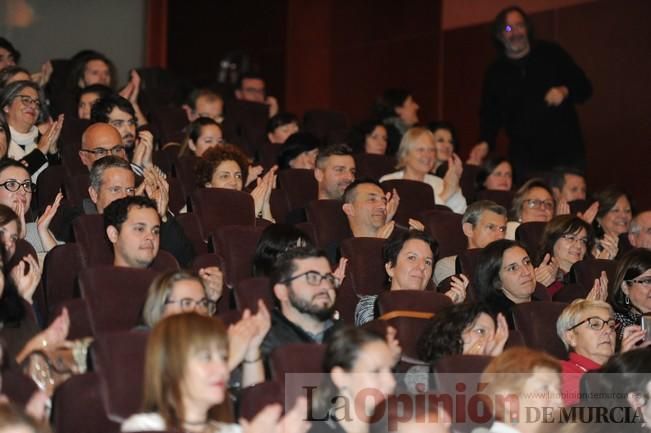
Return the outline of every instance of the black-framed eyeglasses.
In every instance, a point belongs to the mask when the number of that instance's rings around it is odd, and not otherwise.
[[[25,192],[32,193],[36,191],[36,184],[30,181],[20,182],[16,180],[9,180],[0,184],[0,186],[5,188],[7,191],[14,192],[18,191],[20,189],[21,185]]]
[[[165,301],[165,304],[178,304],[182,311],[185,312],[197,311],[206,313],[210,315],[214,314],[216,310],[216,302],[210,300],[206,298],[204,298],[197,300],[190,298],[180,298],[182,299],[175,300],[169,299]]]
[[[612,318],[607,320],[597,317],[589,317],[569,328],[568,331],[573,330],[583,324],[587,322],[589,328],[595,331],[601,331],[606,323],[611,330],[616,330],[618,322]]]
[[[133,126],[137,126],[137,121],[134,119],[125,120],[119,119],[115,119],[117,120],[110,120],[108,123],[116,128],[120,128],[124,126],[124,125]]]
[[[324,279],[335,288],[338,288],[340,284],[340,280],[331,273],[321,274],[316,271],[308,271],[303,273],[299,274],[281,281],[283,283],[288,283],[302,277],[305,277],[307,283],[312,286],[319,286]]]
[[[118,145],[108,149],[100,147],[92,150],[88,149],[81,149],[81,151],[93,154],[101,158],[102,157],[110,155],[116,155],[124,154],[126,148],[122,145]]]

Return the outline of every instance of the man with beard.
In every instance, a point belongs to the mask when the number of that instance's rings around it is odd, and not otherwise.
[[[134,108],[130,101],[118,95],[109,95],[98,100],[93,106],[91,110],[91,124],[100,123],[107,123],[116,129],[119,133],[127,154],[132,163],[144,169],[152,165],[152,156],[154,143],[153,136],[150,132],[144,130],[136,132],[138,124]]]
[[[350,147],[344,144],[335,144],[320,150],[316,160],[316,166],[314,170],[314,175],[318,184],[318,200],[326,199],[341,200],[346,189],[355,179],[356,164]]]
[[[585,152],[575,105],[586,101],[592,94],[591,84],[583,71],[561,47],[554,43],[534,39],[531,23],[524,11],[517,7],[508,7],[498,14],[493,25],[493,38],[500,55],[487,70],[484,80],[480,112],[480,128],[481,142],[472,150],[470,160],[477,164],[490,149],[495,147],[495,141],[500,128],[504,127],[509,139],[509,158],[519,179],[525,179],[537,171],[548,171],[556,165],[569,165],[583,169],[585,162]]]
[[[327,257],[325,253],[311,247],[291,249],[279,257],[270,277],[271,287],[274,293],[278,307],[272,311],[272,322],[271,327],[260,348],[263,356],[267,357],[277,347],[292,343],[322,343],[339,325],[334,313],[335,291],[339,283],[333,274]]]

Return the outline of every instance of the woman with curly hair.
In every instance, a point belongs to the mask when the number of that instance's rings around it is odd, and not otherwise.
[[[498,356],[502,351],[509,335],[507,322],[501,313],[496,314],[484,303],[465,303],[448,307],[433,317],[419,340],[418,347],[419,359],[428,363],[433,364],[441,358],[448,355],[463,354]]]
[[[197,165],[197,183],[199,187],[214,188],[222,188],[242,191],[245,185],[244,181],[247,179],[249,168],[248,162],[244,154],[236,146],[226,145],[207,150]],[[250,192],[255,204],[255,213],[258,218],[263,218],[270,221],[275,222],[270,210],[270,196],[275,184],[277,167],[274,167],[263,176],[257,179],[257,184]]]

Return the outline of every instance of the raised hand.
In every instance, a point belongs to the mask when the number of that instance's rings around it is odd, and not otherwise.
[[[539,267],[535,268],[535,273],[536,281],[542,284],[546,287],[550,286],[552,284],[556,281],[558,266],[555,261],[548,252],[545,256],[542,262]]]
[[[386,217],[385,222],[392,221],[399,206],[400,198],[398,194],[396,189],[394,188],[392,192],[387,192],[385,196],[387,201],[386,208]]]
[[[57,153],[57,142],[60,136],[64,119],[64,115],[62,114],[58,116],[57,120],[51,123],[47,129],[42,135],[37,145],[38,149],[45,155],[49,153]]]
[[[397,331],[393,326],[388,326],[386,333],[386,341],[390,351],[392,355],[394,365],[398,363],[401,359],[402,349],[397,338]]]
[[[489,342],[486,348],[485,355],[496,356],[500,355],[504,348],[505,344],[508,339],[509,335],[508,325],[504,316],[502,313],[498,313],[497,318],[497,325],[495,333],[492,338]]]
[[[142,130],[138,132],[138,136],[136,139],[132,162],[135,164],[145,168],[153,166],[153,162],[152,157],[153,157],[154,139],[153,135],[150,131]]]
[[[410,231],[411,230],[424,231],[425,227],[423,223],[415,219],[410,218],[408,221]]]
[[[341,257],[340,259],[337,267],[333,273],[334,276],[341,282],[343,281],[345,277],[345,273],[348,261],[348,259],[344,257]]]
[[[582,213],[580,212],[577,213],[577,216],[589,224],[592,224],[598,212],[599,208],[599,202],[595,201],[587,208],[585,212]]]
[[[556,215],[569,215],[570,213],[570,207],[568,202],[562,199],[558,201],[556,208]]]
[[[608,294],[608,280],[606,272],[602,271],[599,278],[595,279],[593,286],[590,291],[586,297],[586,299],[591,300],[606,301]]]
[[[387,239],[390,236],[394,229],[395,225],[395,221],[390,221],[388,222],[378,229],[377,236],[379,238]]]
[[[29,303],[33,303],[33,295],[41,279],[41,269],[36,259],[32,256],[28,254],[10,271],[10,275],[19,293],[23,299]],[[27,266],[29,266],[29,270],[25,272]]]
[[[558,106],[564,101],[567,96],[569,92],[568,88],[564,86],[556,86],[558,87],[553,87],[549,89],[544,98],[548,106]]]
[[[48,205],[42,215],[37,219],[37,231],[45,250],[49,251],[57,245],[56,239],[49,229],[52,220],[59,208],[61,201],[63,198],[63,194],[59,191],[56,196],[54,202],[50,205]]]
[[[208,299],[216,303],[221,297],[223,293],[223,273],[217,266],[208,267],[199,269],[198,275],[202,279]]]
[[[458,304],[463,303],[466,297],[466,291],[469,284],[469,279],[463,274],[459,274],[459,276],[452,276],[451,279],[450,289],[444,294],[452,300],[454,304]]]
[[[601,259],[613,259],[617,256],[618,250],[618,246],[619,238],[611,234],[605,234],[603,238],[597,243],[602,247],[600,251],[597,245],[593,251],[593,257]]]

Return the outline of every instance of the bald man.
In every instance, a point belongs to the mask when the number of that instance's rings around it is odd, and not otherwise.
[[[81,149],[79,151],[79,155],[83,165],[87,167],[89,171],[95,161],[106,156],[112,155],[127,160],[126,150],[119,132],[111,125],[104,123],[96,123],[89,126],[82,135]]]

